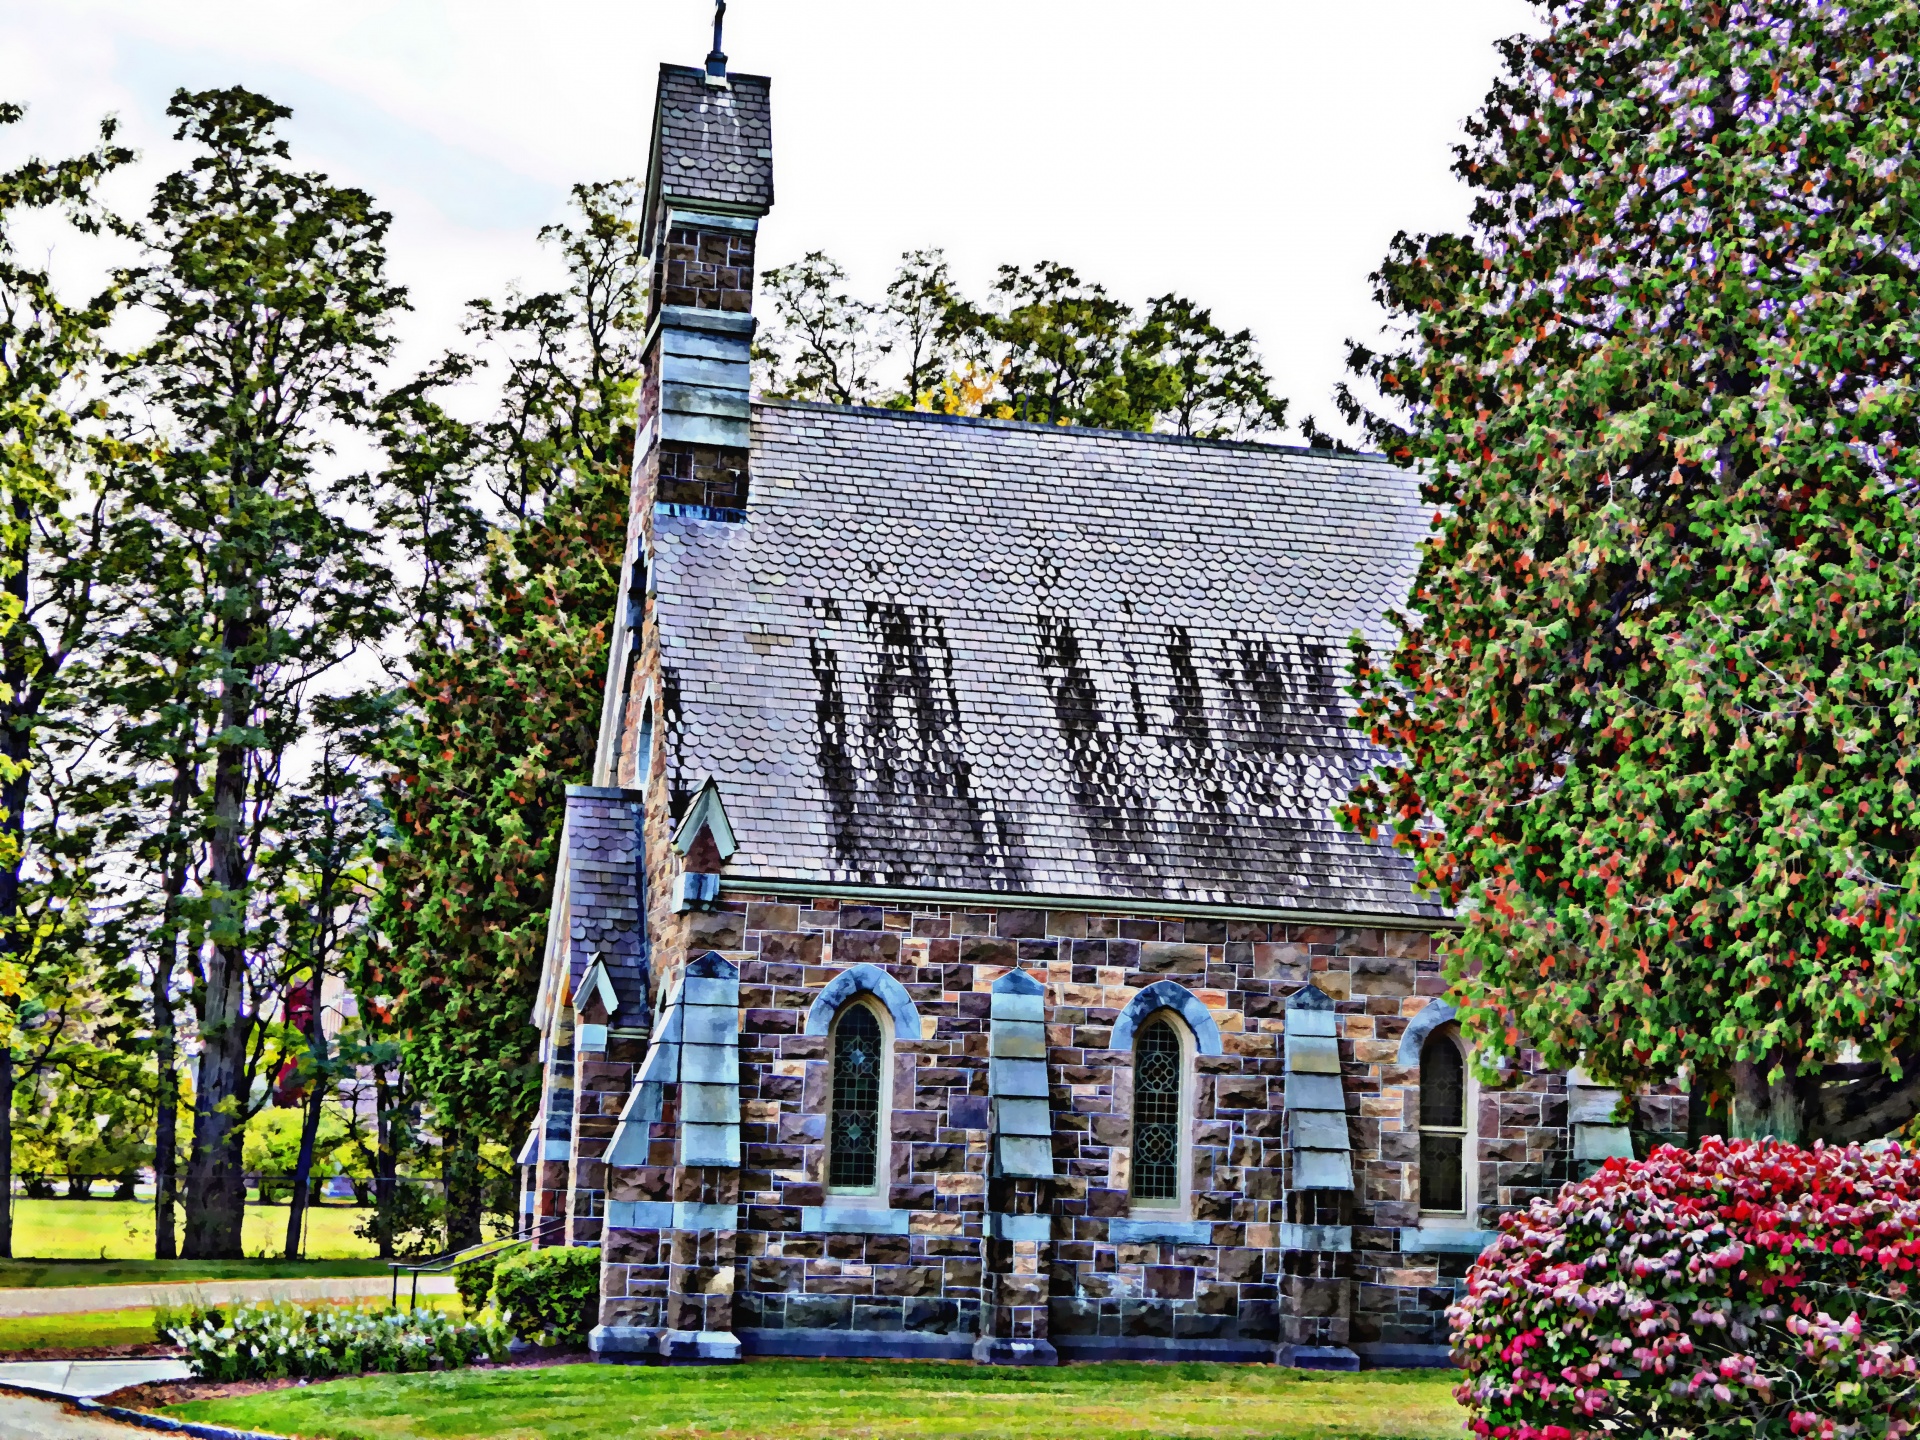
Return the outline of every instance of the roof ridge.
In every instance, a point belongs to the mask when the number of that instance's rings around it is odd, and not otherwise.
[[[953,415],[927,411],[799,400],[755,394],[751,402],[755,407],[840,413],[962,426],[1075,436],[1093,436],[1240,451],[1309,455],[1342,461],[1374,461],[1404,469],[1383,452],[1339,450],[1256,441],[1237,441],[1154,432]]]

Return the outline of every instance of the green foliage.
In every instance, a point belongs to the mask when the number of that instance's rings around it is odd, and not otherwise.
[[[269,1177],[262,1180],[261,1199],[264,1204],[287,1200],[300,1149],[306,1107],[268,1107],[256,1112],[247,1123],[242,1162],[247,1172]],[[313,1173],[317,1178],[345,1172],[360,1159],[347,1142],[350,1120],[337,1101],[328,1101],[321,1110],[314,1151]]]
[[[499,1260],[494,1269],[492,1304],[515,1335],[544,1345],[582,1344],[596,1322],[599,1296],[600,1256],[597,1248],[563,1246],[517,1252]]]
[[[503,1257],[500,1252],[488,1252],[464,1261],[454,1267],[453,1274],[457,1290],[466,1313],[473,1314],[484,1308],[491,1299],[497,1267]]]
[[[479,1239],[479,1201],[489,1169],[479,1142],[522,1133],[538,1092],[537,1035],[525,1022],[539,977],[566,784],[587,781],[597,740],[608,640],[625,538],[641,286],[633,185],[578,186],[576,224],[542,233],[562,248],[573,280],[569,291],[475,306],[471,332],[485,341],[479,362],[507,365],[501,412],[485,425],[463,429],[433,417],[435,452],[490,493],[512,524],[494,533],[463,596],[450,558],[444,587],[422,593],[407,677],[372,748],[385,767],[384,802],[391,819],[370,935],[357,963],[356,988],[403,1048],[410,1082],[432,1104],[451,1186],[448,1244]],[[419,429],[409,429],[383,482],[396,503],[416,496],[420,531],[447,538],[450,557],[470,532],[475,497],[417,465]]]
[[[1920,467],[1912,368],[1920,351],[1920,159],[1914,152],[1920,10],[1902,0],[1831,6],[1588,1],[1556,10],[1545,38],[1508,42],[1505,72],[1470,125],[1457,168],[1477,194],[1470,233],[1399,239],[1375,280],[1402,336],[1390,353],[1354,358],[1409,422],[1373,426],[1381,445],[1421,471],[1435,518],[1396,648],[1384,659],[1357,645],[1354,688],[1373,739],[1402,756],[1355,792],[1351,823],[1389,831],[1465,921],[1445,963],[1472,1039],[1494,1056],[1537,1044],[1548,1064],[1586,1063],[1629,1084],[1691,1071],[1765,1101],[1769,1071],[1787,1085],[1856,1044],[1867,1063],[1898,1066],[1914,1039],[1920,992],[1911,956],[1920,880],[1920,820],[1910,770],[1920,734],[1920,653],[1913,644],[1920,547],[1910,498]]]
[[[240,1130],[266,1050],[259,1011],[302,963],[287,953],[284,914],[261,876],[289,820],[283,766],[290,747],[309,729],[314,681],[389,628],[388,578],[371,537],[354,527],[316,484],[315,461],[330,448],[323,427],[366,425],[369,382],[391,346],[390,321],[406,300],[384,271],[388,218],[364,193],[294,169],[278,128],[291,112],[264,97],[237,88],[175,95],[168,109],[194,158],[159,183],[148,217],[152,262],[128,281],[159,333],[138,359],[137,377],[169,440],[134,506],[162,561],[150,571],[171,583],[154,597],[163,624],[130,637],[124,659],[162,708],[174,697],[204,728],[210,784],[189,775],[187,787],[203,796],[204,870],[198,910],[208,948],[193,987],[199,1034],[191,1179],[187,1194],[187,1254],[236,1255],[240,1244]],[[183,651],[174,638],[183,627],[196,637]]]
[[[1143,315],[1064,265],[1001,266],[988,305],[974,305],[956,288],[940,250],[909,251],[879,305],[849,294],[841,266],[819,251],[765,273],[768,316],[756,340],[755,357],[761,389],[786,398],[842,404],[862,404],[1226,439],[1274,435],[1286,426],[1287,401],[1274,395],[1250,331],[1226,332],[1195,302],[1169,293],[1152,300]],[[880,378],[891,357],[899,376],[891,388]]]

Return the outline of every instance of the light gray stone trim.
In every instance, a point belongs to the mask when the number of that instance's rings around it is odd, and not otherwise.
[[[664,1088],[659,1082],[650,1080],[637,1083],[629,1095],[604,1158],[607,1165],[615,1167],[639,1167],[649,1164],[651,1125],[662,1117],[664,1106]]]
[[[1403,1034],[1396,1058],[1399,1065],[1417,1067],[1424,1042],[1435,1030],[1457,1018],[1457,1011],[1447,1000],[1436,998],[1413,1017]]]
[[[1286,1222],[1279,1227],[1279,1249],[1290,1250],[1342,1253],[1352,1251],[1352,1226],[1309,1225]]]
[[[675,206],[669,209],[667,228],[692,228],[719,229],[751,234],[757,232],[758,219],[751,216],[724,214]],[[668,307],[677,310],[688,307]]]
[[[725,333],[751,334],[755,328],[755,320],[750,314],[687,306],[663,306],[657,322],[660,326]]]
[[[588,1350],[595,1355],[643,1355],[653,1353],[662,1330],[658,1327],[598,1325],[589,1332]]]
[[[1400,1248],[1403,1253],[1478,1253],[1497,1238],[1499,1232],[1452,1227],[1420,1226],[1416,1227],[1403,1227],[1400,1231]]]
[[[692,1202],[642,1201],[607,1201],[605,1209],[605,1223],[608,1228],[709,1231],[738,1229],[738,1206]]]
[[[872,1207],[822,1205],[801,1207],[801,1233],[849,1233],[903,1235],[910,1233],[911,1211]]]
[[[1138,1029],[1154,1014],[1162,1010],[1171,1010],[1177,1013],[1189,1028],[1199,1054],[1213,1056],[1224,1054],[1219,1028],[1205,1005],[1184,986],[1172,980],[1161,980],[1141,989],[1119,1015],[1112,1030],[1108,1048],[1115,1050],[1132,1049]]]
[[[1291,1149],[1291,1190],[1351,1191],[1353,1184],[1350,1141],[1338,1040],[1338,1023],[1331,997],[1311,984],[1294,993],[1285,1003],[1284,1077]],[[1294,1227],[1319,1231],[1337,1227]]]
[[[738,1031],[738,968],[716,951],[708,951],[689,963],[679,991],[679,1077],[681,1088],[680,1163],[734,1168],[740,1164]]]
[[[1332,997],[1315,985],[1309,984],[1294,992],[1282,1005],[1285,1012],[1312,1011],[1332,1012],[1335,1007]]]
[[[1127,1218],[1108,1220],[1108,1240],[1114,1243],[1136,1243],[1156,1241],[1202,1245],[1211,1243],[1212,1226],[1210,1222]]]
[[[990,991],[989,1090],[995,1173],[1004,1177],[1053,1179],[1056,1173],[1051,1148],[1051,1125],[1043,985],[1018,967],[997,978]]]
[[[892,901],[987,908],[1032,909],[1098,914],[1234,919],[1428,932],[1460,929],[1460,922],[1446,915],[1414,915],[1363,909],[1343,911],[1288,907],[1235,905],[1176,898],[1149,900],[1103,895],[986,891],[933,886],[909,887],[845,882],[777,874],[756,876],[744,873],[724,876],[722,890],[733,897],[768,895],[801,898],[817,896],[877,902]],[[1157,437],[1128,435],[1128,439]]]
[[[999,1212],[990,1212],[987,1216],[987,1233],[990,1238],[1012,1241],[1048,1242],[1052,1237],[1052,1217],[1045,1215],[1012,1215]]]
[[[893,1020],[896,1040],[918,1041],[925,1038],[921,1016],[904,987],[885,971],[869,963],[861,963],[842,971],[826,984],[809,1009],[804,1029],[804,1034],[822,1036],[830,1034],[833,1021],[842,1006],[860,993],[872,994],[888,1011]]]

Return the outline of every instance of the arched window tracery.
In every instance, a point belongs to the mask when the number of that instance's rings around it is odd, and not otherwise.
[[[1184,1058],[1180,1037],[1165,1014],[1150,1019],[1137,1033],[1135,1048],[1131,1182],[1132,1198],[1138,1203],[1165,1204],[1179,1201],[1183,1122]]]
[[[879,1183],[879,1165],[885,1094],[885,1036],[880,1020],[869,1005],[857,1001],[846,1006],[833,1027],[831,1102],[829,1118],[827,1187],[846,1191],[873,1190]]]
[[[1422,1046],[1420,1062],[1419,1140],[1420,1162],[1420,1205],[1423,1213],[1465,1214],[1468,1194],[1469,1098],[1465,1058],[1457,1034],[1450,1027],[1434,1032]]]

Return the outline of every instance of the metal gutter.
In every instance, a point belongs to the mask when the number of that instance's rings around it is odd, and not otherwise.
[[[1171,900],[1149,900],[892,886],[773,878],[757,879],[721,875],[721,897],[760,894],[994,908],[1057,910],[1088,913],[1235,920],[1427,931],[1459,928],[1459,922],[1451,917],[1331,911]]]

